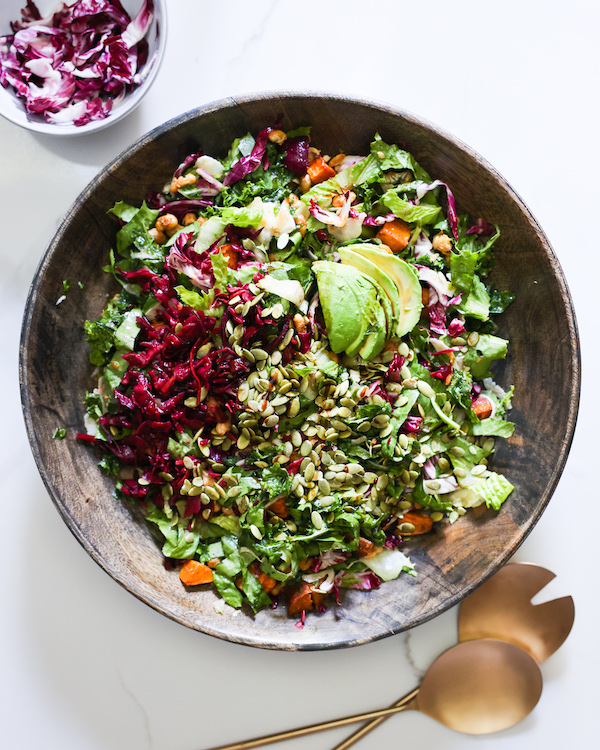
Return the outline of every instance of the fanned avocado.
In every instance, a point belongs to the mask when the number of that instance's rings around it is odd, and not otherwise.
[[[393,316],[397,321],[400,317],[401,311],[400,298],[397,286],[393,280],[389,275],[366,256],[358,252],[352,246],[339,248],[339,252],[342,263],[354,266],[364,273],[373,278],[381,287],[389,299]],[[389,321],[388,333],[396,332]]]
[[[312,266],[317,278],[321,306],[331,348],[335,354],[351,348],[358,351],[370,326],[377,322],[377,309],[381,309],[377,296],[377,291],[370,279],[354,267],[330,261],[316,261]]]
[[[397,317],[397,324],[393,334],[398,337],[402,337],[413,329],[419,320],[422,308],[422,294],[417,272],[415,268],[401,259],[379,249],[377,245],[365,243],[348,246],[342,249],[351,250],[367,259],[395,283],[399,297],[399,313]],[[373,276],[377,282],[381,284],[382,275]]]

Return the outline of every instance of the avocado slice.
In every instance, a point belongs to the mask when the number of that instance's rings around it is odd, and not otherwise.
[[[399,296],[398,288],[393,280],[384,270],[379,267],[371,260],[350,247],[340,247],[339,252],[342,263],[354,266],[374,279],[384,291],[388,299],[391,306],[392,317],[399,321],[401,313],[400,294]],[[390,320],[388,327],[388,335],[392,335],[395,331]]]
[[[358,349],[370,326],[376,322],[377,316],[376,308],[380,307],[377,297],[377,290],[369,278],[354,267],[330,261],[317,261],[311,266],[316,275],[321,306],[331,348],[334,353],[339,353],[350,348]]]
[[[387,339],[387,320],[381,302],[384,296],[383,292],[372,279],[365,275],[365,279],[371,286],[373,293],[365,302],[362,312],[363,324],[360,334],[345,351],[352,358],[359,354],[363,359],[375,357],[381,350]]]
[[[395,284],[398,291],[400,304],[396,327],[392,333],[399,338],[410,332],[419,321],[422,308],[422,294],[417,272],[414,267],[398,257],[380,250],[377,245],[366,243],[347,246],[343,249],[356,252],[370,261],[388,276]],[[376,282],[382,277],[378,276]]]
[[[388,321],[385,310],[385,304],[391,315],[391,306],[384,292],[381,290],[378,296],[378,303],[376,311],[377,315],[377,319],[375,325],[370,327],[358,353],[365,360],[370,360],[377,356],[383,349],[388,338]]]

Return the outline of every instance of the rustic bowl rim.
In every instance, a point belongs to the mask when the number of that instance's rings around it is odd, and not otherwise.
[[[19,361],[20,392],[27,435],[36,464],[48,493],[67,526],[92,559],[118,583],[152,609],[189,628],[235,643],[268,649],[306,651],[345,648],[368,643],[411,629],[425,623],[459,603],[501,568],[523,543],[547,507],[564,469],[573,440],[578,414],[581,385],[581,359],[579,335],[574,306],[562,268],[549,241],[537,220],[520,196],[497,170],[470,146],[438,126],[415,114],[381,101],[316,90],[281,91],[275,90],[221,98],[178,115],[144,134],[117,156],[92,179],[73,203],[43,254],[30,285],[22,322]],[[60,493],[51,480],[42,458],[35,432],[26,375],[26,358],[31,319],[42,278],[61,242],[69,224],[97,186],[106,176],[156,137],[189,121],[215,111],[257,103],[314,98],[368,107],[394,115],[447,140],[479,165],[506,191],[533,228],[547,256],[554,275],[559,285],[571,334],[570,347],[573,374],[569,397],[568,429],[561,446],[560,457],[545,487],[543,499],[528,520],[515,544],[508,547],[475,581],[451,595],[432,610],[416,617],[409,624],[391,628],[376,635],[333,642],[300,644],[272,642],[260,638],[238,637],[186,621],[164,608],[156,605],[120,578],[88,541],[62,503]]]

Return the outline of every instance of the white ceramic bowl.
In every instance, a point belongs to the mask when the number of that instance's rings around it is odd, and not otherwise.
[[[129,93],[116,105],[105,119],[92,121],[82,126],[71,124],[55,124],[47,122],[41,114],[30,115],[26,113],[23,101],[17,97],[12,88],[6,89],[0,85],[0,115],[19,126],[39,133],[62,136],[82,135],[103,129],[122,119],[137,107],[151,86],[158,72],[163,56],[167,33],[166,0],[154,0],[154,18],[146,36],[149,45],[148,60],[140,70],[144,71],[150,67],[142,83]],[[0,35],[11,34],[10,22],[21,18],[20,10],[26,5],[26,0],[0,0]],[[121,0],[121,3],[132,19],[136,16],[142,5],[142,0]],[[43,17],[60,4],[60,0],[36,0],[36,4]],[[76,0],[64,0],[65,4],[72,5]]]

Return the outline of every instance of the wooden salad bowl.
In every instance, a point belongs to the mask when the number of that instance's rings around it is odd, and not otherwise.
[[[149,606],[190,628],[235,642],[272,649],[301,650],[359,645],[421,624],[459,602],[507,562],[537,522],[554,492],[566,460],[575,427],[580,392],[580,360],[577,325],[563,272],[542,229],[514,190],[485,160],[457,139],[407,112],[378,103],[326,95],[275,93],[221,100],[182,115],[149,132],[101,171],[75,202],[49,246],[32,283],[23,321],[20,366],[22,401],[28,435],[38,468],[58,511],[83,547],[112,577]],[[283,113],[283,129],[311,124],[313,142],[327,153],[365,154],[376,131],[387,141],[402,143],[433,176],[450,184],[460,210],[502,227],[492,279],[497,287],[513,291],[517,298],[499,320],[499,335],[510,339],[509,357],[494,371],[500,385],[516,385],[511,418],[517,427],[511,439],[498,441],[493,464],[516,488],[499,512],[479,508],[451,524],[439,524],[431,534],[410,539],[403,548],[416,564],[418,577],[402,576],[372,592],[343,591],[339,605],[331,605],[324,614],[309,614],[303,629],[297,628],[283,606],[258,612],[214,611],[218,596],[213,590],[185,590],[176,572],[164,568],[160,546],[134,507],[113,498],[114,481],[100,472],[95,451],[77,441],[75,435],[84,430],[82,397],[93,383],[82,322],[99,317],[109,294],[116,292],[114,278],[103,272],[118,226],[107,210],[118,200],[138,205],[149,191],[162,188],[184,156],[201,146],[206,153],[224,157],[234,137],[271,125]],[[66,277],[73,282],[65,300],[57,306]],[[56,428],[67,428],[65,440],[52,439]]]

